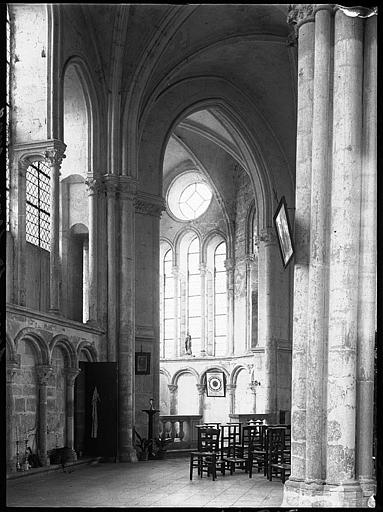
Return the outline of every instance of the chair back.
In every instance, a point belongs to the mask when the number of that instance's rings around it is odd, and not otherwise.
[[[275,426],[267,428],[267,450],[270,458],[272,459],[282,453],[285,448],[285,427],[273,427]]]
[[[198,428],[198,451],[205,452],[219,452],[219,447],[220,431],[221,430],[209,427],[204,428]]]
[[[227,455],[229,448],[241,446],[241,423],[229,423],[221,425],[221,457]]]

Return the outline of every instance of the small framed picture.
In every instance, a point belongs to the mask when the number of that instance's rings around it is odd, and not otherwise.
[[[136,352],[135,355],[135,374],[138,375],[145,375],[150,374],[150,359],[151,353],[149,352]]]
[[[294,254],[294,249],[292,237],[292,233],[290,224],[288,216],[287,206],[284,195],[281,199],[275,214],[274,217],[274,223],[276,231],[283,264],[284,268],[286,268]]]
[[[225,384],[225,376],[223,372],[213,371],[215,372],[206,372],[206,391],[207,389],[206,395],[209,397],[225,397],[226,393]]]

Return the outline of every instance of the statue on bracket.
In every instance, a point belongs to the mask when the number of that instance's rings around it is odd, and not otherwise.
[[[191,336],[188,330],[187,333],[185,340],[185,351],[187,355],[192,355],[192,349]]]

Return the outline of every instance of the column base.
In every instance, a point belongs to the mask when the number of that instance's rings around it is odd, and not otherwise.
[[[119,462],[129,462],[133,463],[138,462],[137,454],[135,449],[132,447],[128,447],[123,450],[119,455]]]
[[[364,496],[362,489],[358,482],[354,482],[336,485],[311,483],[310,484],[301,481],[287,480],[284,486],[282,507],[330,508],[363,508],[367,507],[367,503],[368,497]]]
[[[50,314],[58,316],[61,316],[61,313],[59,309],[54,308],[50,308],[49,311]]]
[[[87,326],[98,328],[99,326],[96,320],[90,319],[86,321],[86,325],[89,325]]]

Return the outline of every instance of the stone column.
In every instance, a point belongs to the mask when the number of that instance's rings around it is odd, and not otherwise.
[[[74,452],[74,386],[75,380],[77,376],[80,372],[80,370],[75,368],[65,368],[66,384],[66,446]]]
[[[257,412],[257,408],[256,410],[257,404],[256,396],[257,392],[257,388],[260,384],[256,381],[255,382],[251,382],[249,385],[249,389],[250,389],[253,395],[253,413],[256,414]]]
[[[324,421],[325,397],[323,384],[325,357],[327,348],[328,308],[327,294],[329,237],[330,185],[331,179],[330,162],[331,147],[330,143],[331,97],[332,55],[332,5],[324,5],[315,15],[315,41],[313,105],[311,194],[310,258],[309,271],[309,290],[307,320],[308,325],[307,332],[306,418],[306,462],[305,479],[307,483],[323,484],[325,477],[325,453],[322,449],[324,437]]]
[[[8,361],[6,367],[6,456],[7,472],[13,472],[16,470],[15,465],[14,455],[16,443],[16,437],[15,433],[16,429],[14,425],[13,416],[14,409],[13,386],[14,378],[20,366],[17,362]]]
[[[89,260],[89,239],[84,237],[83,242],[83,323],[86,323],[89,319]]]
[[[296,156],[296,175],[295,225],[294,239],[295,243],[294,284],[293,337],[292,363],[291,458],[291,475],[286,485],[293,481],[300,482],[304,481],[306,468],[306,364],[309,271],[311,182],[312,137],[313,99],[314,57],[314,40],[313,6],[309,4],[293,4],[289,14],[288,22],[294,25],[296,34],[298,38],[297,131]]]
[[[107,334],[108,332],[107,353],[108,361],[117,361],[117,313],[116,309],[117,299],[117,283],[116,279],[117,265],[116,222],[116,195],[118,184],[118,177],[114,175],[110,174],[104,176],[107,200],[107,278],[108,297],[107,301],[108,321]]]
[[[359,296],[357,350],[358,357],[357,371],[357,473],[362,487],[366,494],[372,494],[373,474],[372,454],[373,438],[374,355],[374,348],[376,313],[376,290],[377,242],[376,237],[377,227],[377,115],[377,19],[376,16],[365,20],[364,49],[363,117],[364,121],[363,126],[361,193],[361,227],[359,269]]]
[[[170,405],[169,414],[174,415],[178,414],[178,395],[177,397],[178,385],[168,384],[168,388],[170,393]]]
[[[196,384],[199,396],[199,415],[201,415],[201,422],[205,421],[204,420],[204,414],[205,398],[205,394],[206,386],[202,384]]]
[[[201,346],[200,355],[205,357],[206,353],[206,312],[207,314],[206,307],[206,271],[207,273],[206,263],[202,263],[199,268],[200,272],[201,282]]]
[[[327,442],[327,484],[342,485],[345,491],[360,488],[355,483],[356,360],[358,301],[358,270],[360,245],[361,168],[362,136],[363,25],[363,19],[345,16],[340,9],[335,12],[334,53],[333,162],[333,172],[331,198],[331,229],[329,293],[328,367]]]
[[[56,314],[60,314],[60,282],[61,274],[59,249],[60,237],[60,169],[62,161],[64,157],[65,145],[57,143],[55,147],[46,151],[44,156],[46,162],[50,167],[50,312]]]
[[[92,177],[88,177],[85,182],[88,188],[88,213],[89,235],[89,279],[88,283],[89,297],[88,299],[89,303],[89,318],[88,322],[92,324],[97,324],[98,316],[98,312],[97,303],[98,299],[97,294],[97,238],[98,234],[97,217],[97,202],[99,185],[99,181]]]
[[[228,302],[227,311],[227,355],[233,355],[235,350],[234,343],[234,258],[227,258],[225,261],[225,266],[227,273],[227,304]]]
[[[229,396],[229,414],[235,414],[235,395],[236,385],[231,384],[227,384],[226,388],[228,392]]]
[[[52,375],[53,367],[45,365],[36,366],[39,391],[39,398],[38,437],[38,449],[40,460],[43,466],[48,466],[47,445],[47,386],[49,378]]]
[[[15,177],[11,174],[12,185],[17,190],[17,198],[11,196],[12,208],[16,207],[15,216],[17,220],[12,230],[15,234],[16,265],[14,277],[14,294],[15,303],[22,306],[26,306],[26,218],[26,172],[29,165],[29,160],[23,158],[17,162],[18,172]],[[11,217],[11,224],[13,220]]]
[[[134,362],[135,340],[135,212],[134,199],[136,187],[132,179],[125,176],[120,176],[120,196],[119,201],[121,222],[120,227],[120,271],[117,277],[120,284],[119,333],[118,355],[119,371],[119,456],[120,462],[137,462],[136,452],[133,446],[134,402],[134,381],[135,375]]]
[[[276,245],[277,241],[274,232],[271,228],[267,228],[260,231],[260,241],[263,258],[264,267],[261,275],[263,283],[261,300],[263,304],[264,350],[264,377],[265,399],[265,414],[277,413],[277,355],[276,338],[274,330],[276,320],[274,312],[275,308],[276,296],[281,291],[276,289],[277,284],[274,280],[277,269],[274,261],[277,249]]]
[[[174,289],[174,350],[174,357],[180,357],[180,334],[179,311],[179,268],[176,264],[172,268],[173,283]]]
[[[252,315],[252,276],[254,264],[254,255],[248,254],[245,259],[246,269],[246,335],[245,339],[246,347],[246,351],[250,351],[252,347],[252,331],[254,327],[256,328],[257,326],[253,326]]]

